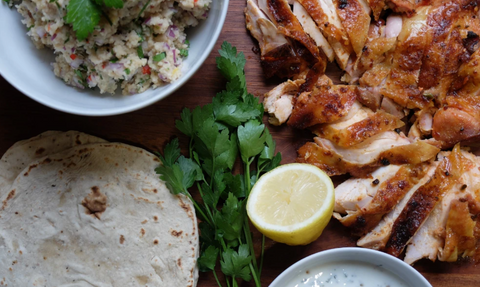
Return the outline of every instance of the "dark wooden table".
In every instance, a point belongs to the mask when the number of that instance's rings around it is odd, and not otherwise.
[[[210,103],[213,95],[225,87],[225,81],[216,69],[215,60],[221,43],[226,40],[245,53],[247,59],[246,70],[248,88],[251,93],[260,96],[281,81],[277,79],[266,80],[259,65],[259,57],[251,50],[256,45],[245,29],[243,12],[245,0],[231,0],[228,16],[221,35],[213,52],[197,74],[178,91],[160,102],[138,111],[118,116],[104,117],[86,117],[67,114],[42,106],[19,92],[0,76],[0,154],[4,153],[11,145],[17,141],[31,137],[47,130],[77,130],[99,136],[108,140],[125,142],[154,151],[161,150],[167,141],[180,134],[174,127],[174,121],[179,118],[182,108]],[[320,238],[310,245],[293,247],[280,244],[275,244],[266,251],[262,282],[265,287],[284,270],[297,261],[311,254],[328,249],[355,245],[355,241],[344,227],[333,219]],[[435,287],[476,287],[480,286],[480,267],[466,260],[454,263],[432,262],[423,260],[414,265],[431,283]],[[311,137],[308,133],[295,131],[287,127],[269,127],[277,143],[278,149],[283,155],[283,163],[295,162],[296,149]],[[201,273],[199,287],[216,286],[213,276]],[[333,66],[328,72],[332,77],[338,76],[338,70]],[[249,286],[248,282],[242,285]]]

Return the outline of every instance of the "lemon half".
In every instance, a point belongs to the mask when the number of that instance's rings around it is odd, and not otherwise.
[[[250,219],[256,228],[266,236],[276,241],[290,245],[304,245],[310,243],[319,237],[331,218],[334,206],[334,186],[328,175],[320,169],[312,165],[306,164],[294,163],[280,166],[265,174],[256,182],[249,196],[247,204],[247,212]]]

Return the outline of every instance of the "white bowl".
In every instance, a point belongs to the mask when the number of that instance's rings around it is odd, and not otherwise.
[[[417,271],[412,267],[399,259],[382,252],[374,250],[355,247],[347,247],[328,250],[314,254],[303,259],[291,266],[282,273],[271,283],[270,287],[287,287],[287,283],[294,279],[298,275],[317,266],[342,261],[350,261],[373,264],[395,275],[406,282],[410,287],[432,287],[430,283]]]
[[[143,93],[130,96],[114,95],[106,94],[102,95],[97,91],[88,90],[82,91],[67,85],[60,79],[55,76],[50,64],[54,61],[53,51],[49,49],[38,50],[26,34],[27,29],[21,22],[21,16],[14,8],[10,9],[7,5],[0,0],[0,45],[0,74],[11,84],[27,96],[45,105],[58,110],[78,115],[99,116],[122,114],[142,108],[168,96],[189,80],[192,75],[196,72],[206,59],[215,45],[223,26],[227,12],[229,0],[213,0],[207,20],[201,22],[197,27],[187,30],[187,38],[190,42],[189,56],[184,61],[181,78],[172,83],[154,90],[150,89]]]

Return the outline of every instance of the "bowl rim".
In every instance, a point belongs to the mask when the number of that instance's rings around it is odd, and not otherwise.
[[[304,258],[295,263],[282,272],[279,276],[276,277],[274,281],[270,283],[269,287],[275,287],[286,286],[280,284],[285,282],[294,273],[308,266],[309,267],[315,262],[319,261],[324,257],[334,254],[357,254],[363,255],[367,254],[371,256],[376,256],[382,259],[390,262],[401,267],[415,277],[414,280],[423,286],[427,286],[432,287],[432,286],[421,273],[405,262],[393,256],[376,250],[358,247],[341,247],[339,248],[329,249],[315,253]],[[370,262],[365,260],[361,255],[350,261]],[[385,268],[387,270],[400,277],[396,270]],[[324,263],[335,262],[335,260],[329,260]]]
[[[12,86],[23,94],[37,102],[52,109],[70,114],[84,116],[111,116],[129,113],[146,107],[169,96],[185,84],[198,70],[204,63],[210,54],[217,42],[224,25],[228,10],[230,0],[220,0],[223,2],[220,13],[219,21],[215,27],[211,40],[198,58],[195,64],[190,67],[186,73],[182,75],[179,79],[169,84],[166,90],[164,90],[145,100],[128,106],[113,107],[113,106],[107,109],[90,110],[78,110],[72,106],[58,106],[51,102],[40,97],[35,94],[29,94],[23,86],[20,81],[16,81],[14,76],[5,72],[7,68],[0,65],[0,75]]]

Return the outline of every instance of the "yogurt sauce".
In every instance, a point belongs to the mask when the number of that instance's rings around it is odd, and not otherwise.
[[[337,286],[348,287],[409,287],[402,279],[381,267],[376,265],[357,261],[339,261],[318,266],[304,271],[300,273],[285,286],[290,287],[335,287]]]

